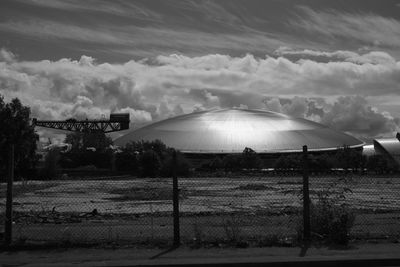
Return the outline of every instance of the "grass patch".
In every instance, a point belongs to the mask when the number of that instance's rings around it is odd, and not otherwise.
[[[236,188],[236,189],[243,190],[270,190],[275,189],[274,187],[265,185],[263,184],[248,184],[244,185],[241,185]]]
[[[286,180],[282,181],[278,181],[277,184],[284,185],[296,185],[301,184],[303,183],[301,179],[299,180],[292,180],[288,181]]]
[[[35,183],[25,182],[21,184],[14,184],[13,187],[13,197],[17,197],[24,194],[34,192],[38,190],[41,190],[49,188],[55,186],[55,183],[39,183],[41,184]],[[5,198],[7,191],[7,187],[5,183],[5,186],[0,189],[0,198]]]
[[[120,201],[143,200],[172,200],[172,188],[161,187],[129,187],[127,188],[122,188],[114,189],[108,192],[108,193],[121,195],[115,197],[107,198],[115,201]],[[181,188],[180,193],[180,198],[184,198],[184,192]]]

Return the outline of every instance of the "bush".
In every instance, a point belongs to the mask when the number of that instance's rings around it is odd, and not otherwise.
[[[334,167],[339,168],[343,168],[345,172],[352,171],[354,172],[362,169],[364,164],[364,160],[362,155],[362,151],[350,148],[349,146],[343,146],[336,151],[335,154],[332,155],[332,159]]]
[[[208,166],[209,170],[214,171],[216,171],[222,169],[223,165],[223,162],[219,156],[217,156],[209,162]]]
[[[372,172],[376,174],[384,174],[392,172],[397,172],[398,170],[398,166],[396,162],[395,163],[393,159],[391,159],[387,156],[383,155],[372,155],[367,158],[366,163],[366,167],[369,172]]]
[[[229,171],[233,172],[238,171],[241,169],[241,155],[229,154],[223,158],[222,164],[225,170],[225,171]]]
[[[274,168],[277,171],[281,171],[285,172],[289,171],[289,172],[293,171],[300,170],[302,165],[302,155],[300,154],[291,154],[289,155],[281,155],[277,160],[275,163]]]
[[[159,156],[155,151],[151,150],[147,150],[140,154],[139,159],[140,172],[141,176],[146,177],[157,177],[159,174],[161,167],[161,162]]]
[[[332,156],[330,156],[326,154],[321,154],[323,155],[310,155],[309,158],[309,167],[310,171],[321,173],[325,173],[330,172],[334,165],[334,163],[331,157]]]
[[[315,204],[311,204],[310,211],[311,209],[311,225],[312,233],[318,237],[326,241],[331,244],[343,245],[347,245],[349,240],[349,236],[350,230],[354,223],[355,217],[348,207],[342,205],[338,205],[326,200],[318,200]]]
[[[354,224],[355,216],[347,205],[341,202],[345,199],[345,194],[352,191],[347,188],[336,188],[336,183],[334,185],[317,193],[317,198],[315,202],[310,204],[310,223],[312,238],[315,239],[327,242],[328,244],[341,245],[348,245],[350,231]],[[299,232],[302,238],[303,233],[302,231],[303,227],[301,222],[301,227]]]
[[[187,177],[191,175],[191,165],[188,160],[184,157],[184,155],[179,152],[177,152],[176,157],[176,175],[180,176],[181,177]],[[173,174],[173,168],[172,170],[173,164],[173,150],[170,150],[163,163],[160,171],[160,175],[163,177],[171,177]]]
[[[246,147],[243,151],[241,156],[241,160],[240,164],[242,168],[247,169],[258,169],[262,167],[262,162],[261,160],[255,151],[250,148]]]
[[[159,140],[149,141],[145,141],[133,141],[125,145],[125,147],[121,148],[121,152],[116,155],[116,169],[119,171],[126,172],[134,175],[137,174],[144,177],[157,177],[159,176],[168,177],[172,176],[172,157],[174,149],[167,146]],[[189,176],[190,174],[191,166],[181,153],[177,152],[177,165],[176,174],[180,176]]]
[[[39,171],[39,175],[40,179],[50,180],[53,179],[57,178],[59,175],[59,168],[58,164],[59,158],[59,151],[56,147],[56,149],[52,149],[46,154],[45,158],[44,167]]]
[[[123,149],[122,152],[116,154],[115,156],[115,160],[116,170],[122,172],[128,173],[132,175],[137,175],[138,171],[138,156],[136,152],[131,150]]]

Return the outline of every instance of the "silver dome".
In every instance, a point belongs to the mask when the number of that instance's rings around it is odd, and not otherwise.
[[[261,110],[232,109],[205,111],[183,115],[157,122],[131,132],[115,140],[115,145],[122,146],[131,141],[147,140],[149,141],[159,139],[168,146],[175,148],[185,153],[241,153],[245,147],[251,148],[258,153],[273,153],[296,152],[302,151],[302,146],[307,144],[309,151],[335,150],[344,145],[352,147],[361,147],[364,143],[357,139],[341,132],[336,131],[325,126],[305,119],[295,118],[283,114]]]

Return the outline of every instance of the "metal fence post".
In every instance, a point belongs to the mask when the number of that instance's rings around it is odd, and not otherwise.
[[[7,187],[6,208],[5,229],[5,246],[10,246],[12,241],[12,225],[13,217],[12,210],[13,194],[13,190],[14,168],[14,144],[11,144],[9,149],[8,168]]]
[[[173,185],[173,207],[174,227],[174,246],[179,246],[180,244],[180,232],[179,211],[179,191],[178,187],[177,168],[177,157],[175,149],[173,152],[172,165]]]
[[[308,158],[308,154],[307,145],[303,146],[303,239],[306,243],[310,242],[311,238],[310,216],[310,207],[309,186],[309,169]]]

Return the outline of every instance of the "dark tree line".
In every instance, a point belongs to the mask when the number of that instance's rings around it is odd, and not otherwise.
[[[341,171],[347,173],[365,173],[384,174],[393,173],[398,171],[398,165],[392,159],[385,155],[377,155],[367,156],[363,155],[361,151],[344,146],[335,151],[328,153],[308,153],[308,165],[309,171],[317,173],[326,173],[336,171]],[[231,172],[239,172],[249,170],[259,170],[263,168],[269,168],[273,167],[275,171],[282,173],[287,173],[291,172],[302,173],[304,166],[303,157],[302,153],[281,154],[278,158],[264,160],[255,152],[249,148],[245,148],[241,154],[232,154],[221,156],[216,156],[201,166],[202,170],[214,172],[220,171]]]
[[[145,177],[171,177],[173,170],[172,168],[173,164],[173,155],[174,149],[167,146],[159,140],[155,140],[153,141],[134,141],[127,144],[121,149],[121,152],[116,154],[116,167],[117,171],[126,172],[135,175]],[[176,163],[176,174],[180,176],[187,176],[190,174],[191,166],[181,153],[177,152]]]
[[[38,140],[38,136],[35,132],[33,127],[30,122],[30,108],[21,104],[20,100],[16,98],[11,100],[9,103],[5,103],[4,99],[0,94],[0,120],[1,124],[0,129],[0,177],[6,177],[6,170],[8,162],[8,152],[10,148],[10,144],[14,144],[15,158],[15,175],[17,178],[31,176],[35,171],[35,166],[38,160],[38,156],[36,154],[36,144]]]
[[[310,153],[308,157],[309,170],[317,173],[330,172],[336,170],[340,170],[346,173],[352,172],[355,173],[366,173],[364,172],[379,174],[384,174],[393,173],[398,171],[398,165],[392,159],[385,155],[375,155],[367,156],[362,154],[362,152],[345,146],[334,152],[321,154]],[[275,170],[283,172],[297,171],[301,171],[303,167],[303,156],[300,152],[299,154],[281,155],[276,161],[274,166]]]
[[[232,154],[217,156],[207,162],[204,163],[200,168],[201,171],[209,171],[213,172],[218,171],[232,172],[236,172],[244,170],[257,170],[262,168],[264,164],[262,160],[259,156],[253,149],[246,147],[242,153],[236,154]]]
[[[76,168],[84,166],[93,166],[97,168],[111,168],[111,163],[113,151],[111,146],[113,143],[111,138],[102,132],[85,132],[84,133],[78,132],[67,134],[64,142],[72,145],[71,150],[66,153],[60,153],[60,159],[59,164],[61,168]]]

